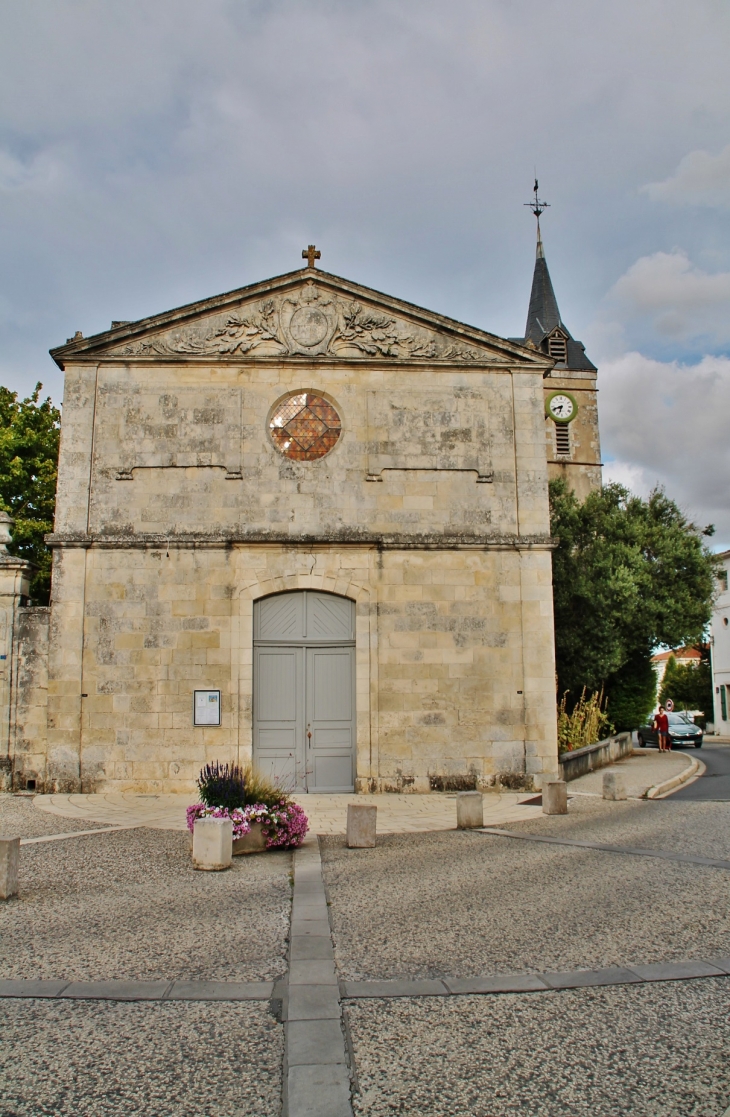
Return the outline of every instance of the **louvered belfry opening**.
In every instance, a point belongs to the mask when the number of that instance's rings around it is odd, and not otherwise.
[[[570,427],[566,424],[555,424],[555,435],[556,455],[561,456],[569,456],[571,448],[570,441]]]
[[[559,362],[567,362],[567,340],[562,334],[556,333],[548,339],[548,351],[551,358]]]

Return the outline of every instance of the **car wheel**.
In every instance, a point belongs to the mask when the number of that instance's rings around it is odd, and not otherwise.
[[[694,747],[697,748],[701,748],[703,744],[703,740],[701,737],[697,742],[696,740]]]
[[[638,747],[642,748],[646,747],[645,744],[643,736],[639,733],[637,736]]]

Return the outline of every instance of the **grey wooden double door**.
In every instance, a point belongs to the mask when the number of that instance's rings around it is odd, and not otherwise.
[[[354,790],[355,761],[355,628],[355,605],[350,599],[314,591],[295,591],[258,600],[254,606],[253,751],[255,767],[287,790],[319,792],[350,792]]]

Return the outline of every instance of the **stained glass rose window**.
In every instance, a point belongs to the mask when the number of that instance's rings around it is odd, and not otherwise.
[[[270,434],[275,445],[285,456],[297,461],[313,461],[327,454],[335,445],[341,435],[341,420],[334,406],[322,397],[311,393],[296,393],[287,397],[276,406],[269,422]]]

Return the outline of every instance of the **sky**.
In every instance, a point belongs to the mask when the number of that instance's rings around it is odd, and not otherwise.
[[[80,329],[86,336],[108,328],[112,319],[136,319],[299,268],[303,246],[316,242],[324,269],[501,335],[518,337],[524,329],[534,259],[535,231],[529,203],[535,171],[549,208],[542,221],[544,245],[563,320],[599,367],[599,410],[605,474],[644,496],[659,483],[698,525],[716,524],[715,548],[730,547],[730,5],[717,0],[359,0],[6,0],[0,9],[0,383],[27,395],[38,381],[60,403],[63,379],[47,352]]]

